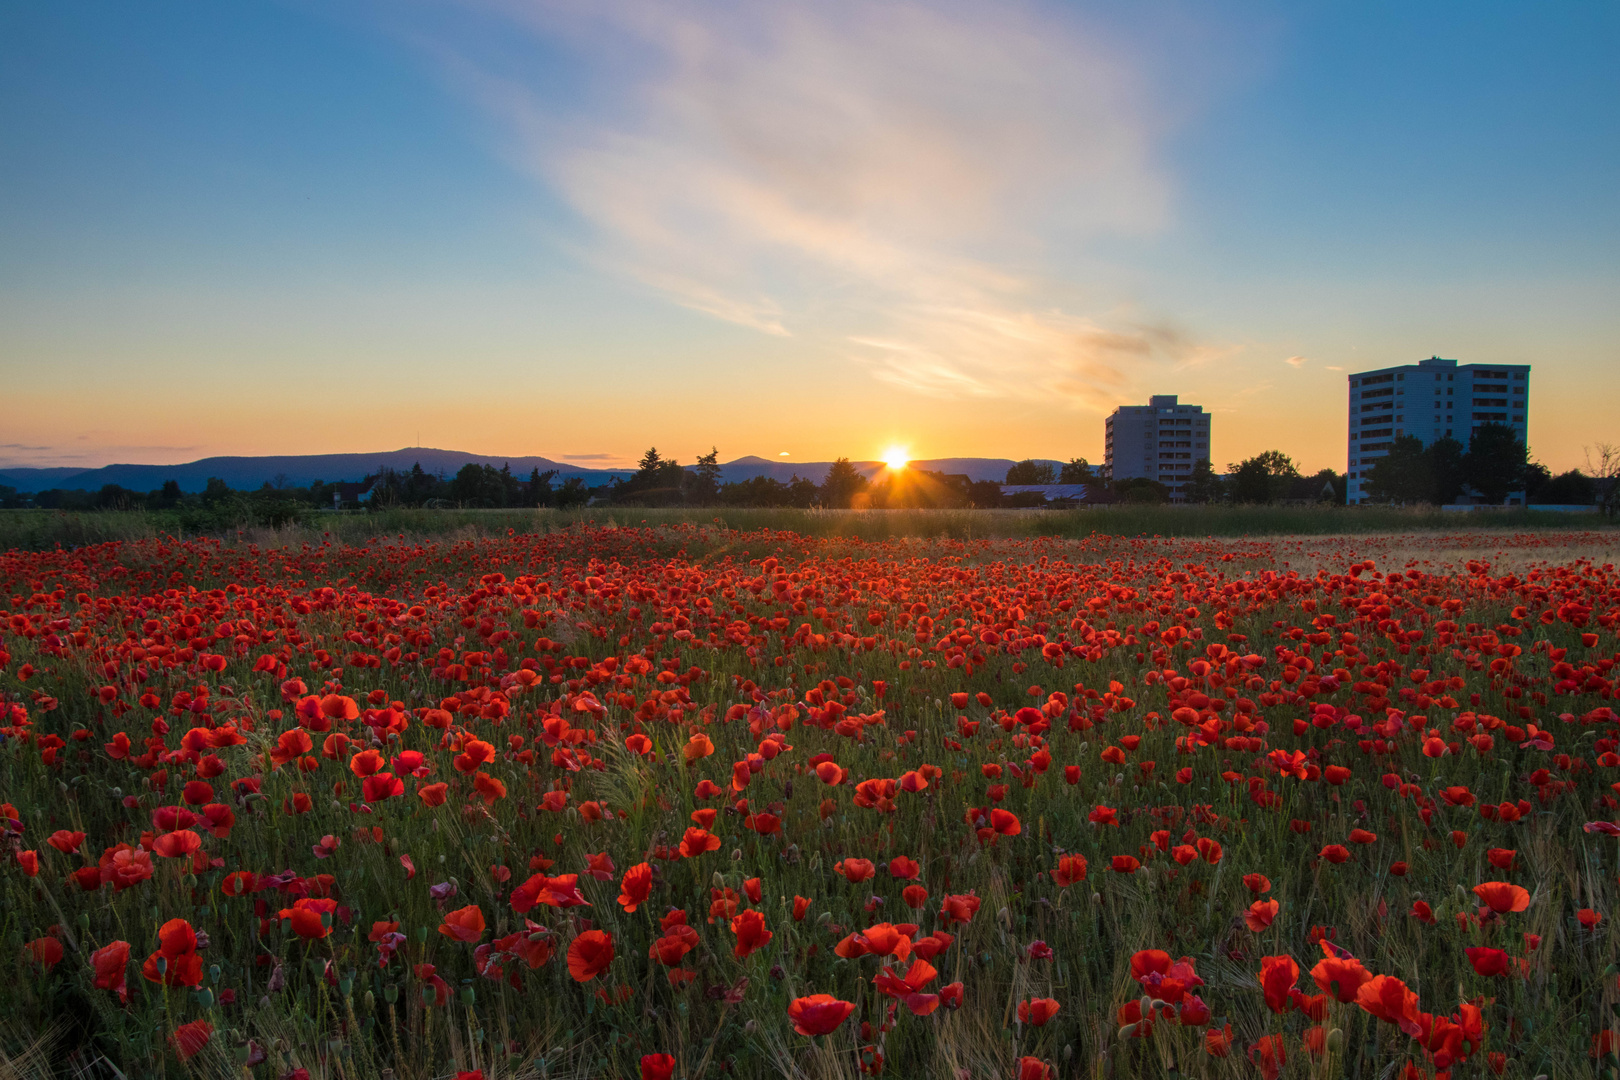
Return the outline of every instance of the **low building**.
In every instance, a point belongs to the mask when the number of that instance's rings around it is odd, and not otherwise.
[[[1180,404],[1177,395],[1153,395],[1146,406],[1119,406],[1107,419],[1105,429],[1105,465],[1109,478],[1114,481],[1135,478],[1147,478],[1165,485],[1173,502],[1184,501],[1186,488],[1196,461],[1211,460],[1211,418],[1201,406]]]
[[[1080,505],[1088,501],[1089,489],[1087,485],[1074,484],[1010,485],[1004,484],[999,487],[1003,499],[1008,506],[1024,506],[1054,508],[1066,508]]]

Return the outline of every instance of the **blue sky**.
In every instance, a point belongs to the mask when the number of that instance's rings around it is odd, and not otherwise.
[[[0,10],[0,376],[7,387],[0,464],[164,463],[211,454],[355,451],[416,444],[622,463],[652,444],[684,460],[717,444],[723,456],[871,457],[896,444],[917,455],[1102,456],[1102,419],[1113,406],[1171,392],[1214,410],[1216,465],[1277,446],[1310,468],[1344,467],[1344,374],[1429,355],[1532,364],[1531,451],[1557,470],[1577,465],[1620,406],[1620,64],[1620,9],[1609,5],[1158,5],[1032,3],[446,3],[10,5]]]

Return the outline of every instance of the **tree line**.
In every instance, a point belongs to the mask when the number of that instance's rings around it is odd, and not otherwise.
[[[1455,438],[1445,437],[1425,446],[1420,438],[1408,435],[1393,439],[1386,454],[1367,469],[1363,485],[1370,498],[1380,502],[1450,504],[1469,490],[1486,504],[1499,504],[1515,493],[1523,493],[1526,503],[1549,505],[1602,505],[1605,510],[1613,509],[1613,450],[1602,446],[1596,448],[1597,460],[1589,460],[1590,474],[1577,468],[1555,475],[1543,464],[1531,459],[1527,445],[1507,425],[1488,423],[1474,429],[1466,446]]]
[[[1000,483],[916,468],[865,475],[847,457],[835,460],[820,481],[794,474],[787,482],[767,476],[724,482],[716,448],[687,466],[648,448],[632,473],[593,487],[578,476],[559,481],[556,469],[517,476],[506,466],[467,463],[452,476],[426,472],[418,462],[409,470],[384,469],[355,483],[317,481],[302,487],[280,478],[252,490],[233,490],[224,480],[210,477],[202,493],[184,493],[175,480],[145,494],[110,484],[97,491],[51,489],[28,496],[0,485],[0,506],[72,510],[143,510],[173,512],[202,528],[214,521],[286,524],[319,509],[371,507],[486,508],[570,508],[591,503],[641,507],[882,508],[990,508],[1046,505],[1042,492],[1003,494]],[[1466,491],[1495,504],[1520,491],[1530,503],[1596,505],[1611,514],[1620,509],[1620,447],[1598,446],[1586,472],[1576,468],[1554,476],[1505,425],[1487,424],[1475,429],[1467,447],[1450,438],[1426,446],[1412,435],[1393,440],[1388,454],[1366,469],[1363,487],[1373,501],[1405,504],[1454,502]],[[1196,462],[1180,493],[1184,502],[1203,504],[1345,503],[1348,477],[1328,468],[1306,476],[1281,450],[1269,450],[1228,466],[1225,476],[1216,474],[1208,458]],[[1025,459],[1009,467],[1006,486],[1084,485],[1086,503],[1160,503],[1172,501],[1169,487],[1152,478],[1110,478],[1082,457],[1062,464]]]

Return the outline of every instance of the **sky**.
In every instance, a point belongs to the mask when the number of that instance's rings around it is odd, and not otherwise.
[[[1620,438],[1620,6],[1584,3],[1159,3],[620,0],[341,0],[224,4],[83,2],[0,5],[0,467],[182,462],[209,455],[360,452],[421,445],[606,466],[634,462],[649,445],[685,463],[705,451],[793,460],[971,456],[1103,459],[1103,420],[1114,407],[1172,393],[1211,412],[1215,466],[1279,448],[1306,470],[1345,468],[1347,374],[1436,355],[1471,363],[1531,363],[1530,453],[1557,472],[1583,464],[1586,447]]]

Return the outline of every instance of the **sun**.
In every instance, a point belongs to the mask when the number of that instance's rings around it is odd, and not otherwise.
[[[907,449],[902,447],[891,447],[883,453],[883,459],[889,469],[898,471],[906,468],[909,461]]]

